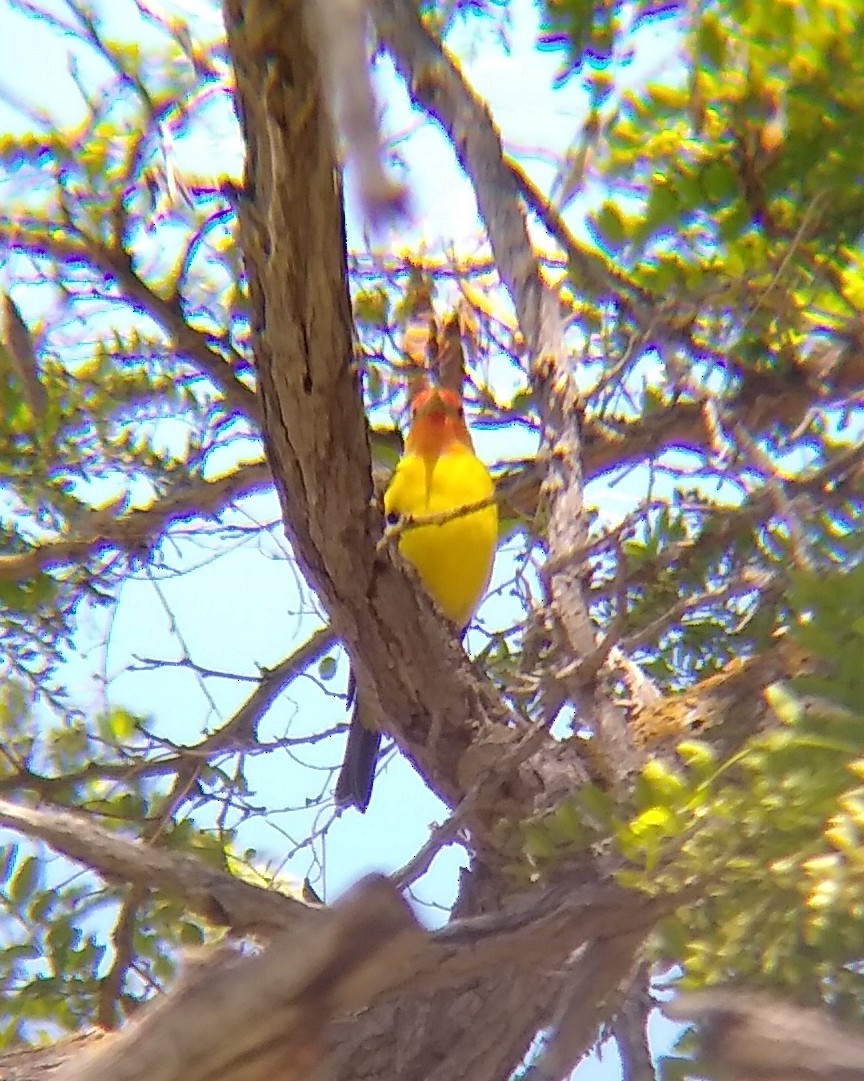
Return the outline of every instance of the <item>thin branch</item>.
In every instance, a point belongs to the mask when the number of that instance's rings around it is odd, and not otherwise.
[[[396,541],[404,534],[423,527],[443,525],[453,520],[467,516],[497,504],[497,497],[493,495],[464,505],[451,510],[428,514],[417,515],[403,514],[396,523],[386,527],[378,544],[378,550]]]
[[[744,451],[751,459],[754,465],[763,475],[767,488],[779,514],[789,532],[793,559],[798,568],[804,570],[812,570],[813,564],[805,529],[786,491],[786,482],[782,475],[782,469],[755,441],[741,423],[733,423],[732,431],[740,451]]]
[[[544,193],[535,184],[519,164],[512,159],[506,158],[505,163],[516,183],[520,194],[529,208],[566,256],[568,267],[581,288],[586,288],[596,297],[605,299],[611,294],[621,301],[636,299],[647,308],[656,304],[656,298],[646,290],[629,280],[625,274],[606,260],[600,251],[579,241],[570,230],[561,215]]]
[[[179,352],[190,359],[213,383],[223,394],[228,406],[257,426],[261,421],[261,408],[257,393],[247,387],[235,377],[234,370],[247,368],[247,359],[228,346],[228,359],[211,347],[208,335],[191,327],[186,321],[179,298],[165,299],[157,294],[135,273],[131,258],[125,250],[109,251],[90,242],[87,246],[87,254],[94,265],[114,277],[122,291],[144,309],[147,314],[165,330]]]
[[[247,368],[247,359],[229,348],[229,361],[211,346],[209,335],[192,327],[187,323],[178,299],[164,299],[156,293],[136,274],[129,255],[124,249],[110,250],[93,238],[80,234],[75,238],[46,229],[43,221],[0,218],[0,244],[11,250],[23,251],[34,257],[44,257],[46,253],[59,262],[82,261],[102,275],[114,280],[122,293],[149,316],[162,328],[177,350],[199,368],[222,393],[228,406],[255,424],[261,421],[260,405],[256,392],[248,388],[234,376],[234,368]]]
[[[228,721],[209,736],[192,746],[173,746],[175,753],[171,760],[173,767],[174,779],[160,814],[162,820],[172,817],[196,786],[204,764],[220,752],[238,752],[256,748],[258,741],[257,729],[260,721],[285,689],[312,664],[334,645],[337,639],[331,628],[326,626],[314,632],[306,642],[273,668],[264,670],[255,689]],[[332,732],[306,737],[296,742],[307,744]]]
[[[373,0],[377,27],[408,87],[412,98],[440,123],[448,135],[462,166],[471,179],[501,280],[511,295],[527,349],[540,410],[547,471],[541,492],[547,507],[547,539],[551,556],[587,544],[587,520],[583,500],[583,452],[580,428],[581,396],[575,380],[558,295],[547,283],[533,250],[515,179],[504,159],[500,137],[489,112],[440,45],[423,26],[417,8],[400,0]],[[582,569],[569,563],[549,575],[552,607],[569,656],[584,656],[593,651],[594,639]],[[594,722],[598,737],[608,744],[609,759],[618,763],[623,777],[637,764],[623,712],[579,686],[571,692],[587,723]]]
[[[137,758],[127,763],[108,763],[92,762],[78,770],[53,776],[45,776],[33,772],[22,764],[15,764],[15,772],[0,779],[0,796],[20,795],[23,791],[36,793],[42,800],[58,803],[68,798],[71,792],[97,781],[107,781],[130,784],[141,779],[173,775],[177,768],[177,755],[148,760]]]
[[[135,958],[135,934],[138,923],[138,918],[145,896],[144,890],[140,886],[128,888],[117,917],[112,934],[113,956],[110,967],[102,980],[98,999],[97,1022],[104,1030],[112,1030],[118,1027],[120,1020],[118,1007],[125,977]]]
[[[621,1057],[621,1081],[657,1081],[649,1042],[648,1023],[655,1004],[651,995],[651,979],[650,966],[644,962],[639,968],[612,1024],[612,1031]]]
[[[217,515],[230,503],[272,483],[272,476],[266,462],[256,462],[238,467],[235,472],[211,481],[186,477],[178,483],[175,490],[146,510],[135,510],[118,518],[94,512],[86,518],[76,536],[62,538],[37,545],[26,552],[0,556],[0,581],[18,581],[35,576],[41,570],[81,562],[105,550],[119,551],[131,555],[150,548],[171,525],[184,520]]]
[[[489,799],[490,793],[496,793],[509,779],[518,766],[527,761],[549,738],[548,731],[549,725],[543,724],[531,729],[516,742],[510,746],[502,757],[497,757],[494,764],[486,766],[453,813],[446,821],[433,829],[428,839],[411,860],[391,875],[391,880],[403,891],[425,873],[441,848],[452,841],[485,799]]]
[[[717,589],[708,589],[690,596],[684,596],[645,626],[617,642],[624,654],[631,654],[647,644],[655,644],[664,630],[680,621],[690,613],[724,604],[733,598],[749,592],[758,592],[763,598],[771,594],[779,594],[783,588],[780,573],[744,566],[729,575],[728,579]]]
[[[209,757],[217,751],[253,743],[257,740],[257,726],[270,707],[288,685],[327,652],[338,640],[336,633],[329,625],[315,631],[306,641],[275,667],[264,670],[258,686],[244,703],[224,725],[192,749],[195,755]]]
[[[632,972],[645,934],[635,927],[631,935],[622,935],[611,948],[601,941],[591,941],[575,958],[558,1003],[549,1034],[538,1057],[523,1075],[524,1081],[560,1081],[568,1076],[584,1056],[591,1045],[603,1016],[612,1012],[622,984]]]

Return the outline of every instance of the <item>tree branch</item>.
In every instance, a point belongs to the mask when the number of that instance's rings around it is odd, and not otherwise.
[[[227,0],[226,23],[237,76],[238,98],[249,150],[248,197],[240,207],[241,236],[250,282],[253,341],[265,408],[265,438],[293,549],[306,578],[312,583],[349,650],[370,721],[390,733],[427,782],[452,807],[465,795],[459,761],[478,735],[507,725],[510,714],[494,687],[469,662],[423,590],[390,551],[375,552],[383,524],[379,508],[373,505],[367,427],[353,359],[352,318],[347,288],[342,209],[333,178],[335,160],[330,126],[314,56],[298,6],[281,2],[259,10],[260,19],[250,19],[239,0]]]
[[[693,1062],[693,1075],[704,1076],[706,1067],[710,1076],[722,1069],[722,1076],[731,1076],[747,1081],[862,1081],[864,1077],[864,1037],[838,1023],[826,1010],[804,1009],[761,995],[734,990],[717,990],[683,994],[664,1007],[664,1012],[675,1021],[696,1023],[701,1038],[703,1064]]]
[[[431,987],[464,1003],[484,967],[498,973],[498,993],[489,1006],[488,1025],[465,1030],[466,1046],[450,1047],[450,1055],[463,1063],[463,1079],[500,1076],[488,1068],[490,1058],[497,1064],[515,1010],[533,1021],[536,1003],[527,1012],[515,986],[500,983],[507,964],[533,967],[535,957],[525,949],[542,942],[541,957],[554,955],[593,934],[598,920],[579,921],[579,913],[599,913],[605,900],[612,913],[610,932],[620,954],[632,954],[634,936],[658,918],[659,903],[607,885],[576,889],[572,885],[546,893],[546,915],[534,908],[502,918],[465,921],[456,931],[427,935],[420,930],[393,887],[381,879],[368,879],[332,910],[309,910],[292,933],[278,935],[262,953],[244,955],[223,947],[191,964],[176,990],[151,1005],[119,1035],[81,1044],[80,1040],[52,1049],[51,1065],[63,1064],[56,1081],[189,1081],[267,1081],[273,1076],[301,1079],[322,1067],[330,1078],[338,1073],[345,1042],[333,1038],[371,1013],[370,1007],[395,1008],[413,1000],[415,1010]],[[3,1075],[13,1081],[33,1081],[47,1063],[43,1049],[15,1057],[14,1072],[3,1058]],[[594,1002],[598,985],[611,993],[621,976],[600,962],[601,947],[595,947],[597,964],[588,965]],[[429,1080],[450,1076],[451,1068],[445,1060],[425,1075]],[[409,1052],[399,1077],[416,1077]],[[328,1032],[328,1022],[339,1014],[342,1020]],[[561,940],[562,918],[570,932]],[[337,1048],[325,1059],[328,1042]],[[475,1041],[472,1050],[466,1044],[471,1032]]]
[[[178,352],[190,359],[223,394],[229,407],[256,425],[261,423],[261,408],[257,393],[247,387],[236,378],[233,368],[245,366],[245,359],[232,350],[229,355],[234,367],[216,350],[212,348],[206,334],[191,327],[186,320],[179,302],[165,299],[149,288],[135,272],[129,254],[122,250],[113,251],[88,244],[87,253],[93,263],[116,280],[122,292],[139,304],[156,323],[160,325],[173,342]]]
[[[135,272],[128,254],[121,249],[112,251],[91,238],[82,235],[77,239],[45,229],[44,222],[33,220],[25,222],[0,218],[0,244],[11,250],[23,251],[35,258],[44,258],[46,253],[59,263],[74,261],[82,262],[117,283],[120,292],[141,307],[173,342],[178,352],[187,357],[222,393],[228,406],[254,423],[261,423],[260,405],[256,392],[248,388],[236,378],[232,367],[220,353],[212,348],[207,335],[188,325],[179,303],[159,297]],[[245,359],[234,353],[233,360],[236,365],[245,364]]]
[[[153,1005],[116,1038],[101,1041],[59,1072],[57,1081],[193,1081],[270,1081],[275,1075],[288,1081],[299,1081],[309,1075],[325,1054],[324,1036],[329,1018],[337,1012],[362,1009],[392,982],[403,958],[422,940],[422,933],[397,893],[381,879],[369,879],[332,912],[309,914],[293,933],[280,936],[264,953],[242,955],[226,947],[188,969],[177,990]]]
[[[86,817],[57,809],[33,809],[0,800],[0,823],[42,840],[58,852],[112,880],[125,882],[148,889],[158,889],[169,895],[183,897],[194,911],[216,925],[227,925],[238,934],[271,933],[275,930],[293,927],[296,920],[309,906],[284,894],[259,888],[209,866],[196,857],[132,842],[98,827]]]
[[[178,483],[175,490],[145,510],[134,510],[120,517],[91,512],[76,537],[64,537],[37,545],[26,552],[0,556],[0,581],[19,581],[36,575],[40,570],[72,563],[80,563],[104,550],[113,550],[132,554],[147,549],[173,524],[184,520],[216,515],[229,503],[272,483],[272,475],[265,461],[239,466],[235,472],[211,481],[186,477]]]

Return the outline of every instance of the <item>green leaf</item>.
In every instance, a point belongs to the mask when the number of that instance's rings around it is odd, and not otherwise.
[[[726,203],[737,197],[739,189],[739,177],[728,159],[710,161],[701,171],[701,181],[705,194],[712,203]]]
[[[18,865],[12,878],[9,889],[11,900],[21,907],[30,901],[41,885],[43,870],[43,863],[38,857],[30,855],[24,858]]]
[[[387,325],[390,319],[390,297],[381,287],[358,291],[354,297],[354,311],[355,319],[362,325],[377,327],[382,327]]]
[[[179,940],[182,945],[187,948],[196,948],[202,945],[205,941],[205,936],[201,927],[197,924],[189,922],[185,922],[180,926],[179,933]]]
[[[318,671],[319,677],[322,681],[327,682],[333,679],[336,674],[338,666],[338,659],[334,656],[328,656],[321,659],[318,666]]]
[[[605,202],[597,212],[592,216],[592,220],[598,234],[606,246],[613,251],[621,248],[628,240],[630,236],[630,229],[626,217],[615,203]]]

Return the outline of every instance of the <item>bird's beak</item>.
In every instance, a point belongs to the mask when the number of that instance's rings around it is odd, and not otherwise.
[[[447,403],[444,401],[437,388],[433,388],[429,397],[415,413],[415,417],[425,417],[444,416],[448,411]]]

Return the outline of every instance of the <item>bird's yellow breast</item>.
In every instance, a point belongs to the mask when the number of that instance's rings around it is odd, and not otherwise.
[[[492,505],[438,525],[430,525],[406,530],[399,542],[400,552],[417,570],[426,588],[446,616],[461,628],[469,622],[488,585],[494,559],[498,532],[497,507]],[[408,453],[400,461],[385,495],[385,510],[388,515],[419,517],[453,511],[491,497],[494,490],[492,479],[486,467],[467,446],[456,444],[436,457]]]

